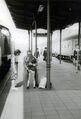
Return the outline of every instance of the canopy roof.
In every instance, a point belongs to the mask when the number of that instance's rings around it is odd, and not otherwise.
[[[15,23],[17,28],[28,29],[29,31],[32,27],[34,29],[35,25],[34,27],[34,22],[36,19],[37,23],[37,28],[40,28],[47,29],[47,0],[5,0],[11,13],[13,19]],[[59,29],[62,29],[74,23],[81,21],[81,0],[50,0],[50,13],[51,27],[51,31]]]

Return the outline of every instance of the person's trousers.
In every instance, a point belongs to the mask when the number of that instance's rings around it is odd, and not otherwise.
[[[27,87],[31,86],[30,85],[30,81],[32,77],[33,83],[33,87],[37,86],[36,85],[34,76],[35,74],[35,72],[31,70],[30,69],[29,74],[27,83]]]

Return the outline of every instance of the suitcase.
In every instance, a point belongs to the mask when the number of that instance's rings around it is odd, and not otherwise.
[[[41,78],[39,85],[39,88],[44,88],[42,89],[46,88],[47,80],[47,79],[48,78],[45,77]]]

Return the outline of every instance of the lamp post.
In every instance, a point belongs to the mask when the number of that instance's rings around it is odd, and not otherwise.
[[[35,52],[37,58],[37,21],[36,20],[34,21],[35,25]],[[41,12],[43,11],[44,7],[43,5],[39,5],[37,13],[37,15]]]

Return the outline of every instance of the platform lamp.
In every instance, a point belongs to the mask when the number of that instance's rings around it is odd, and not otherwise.
[[[36,38],[35,46],[35,50],[36,56],[37,58],[37,22],[35,18],[34,19],[34,20],[32,24],[35,24],[35,40]],[[43,11],[44,7],[44,5],[39,5],[37,13],[37,17],[39,13]],[[38,73],[36,73],[36,79],[38,79]]]
[[[35,48],[36,58],[37,56],[37,22],[35,18],[34,22],[35,26],[35,40],[36,38]],[[44,5],[39,5],[37,12],[37,17],[38,15],[38,14],[42,12],[44,8]]]
[[[38,13],[43,11],[44,7],[44,5],[39,5],[38,9]]]

